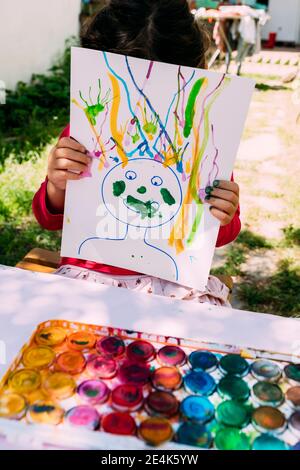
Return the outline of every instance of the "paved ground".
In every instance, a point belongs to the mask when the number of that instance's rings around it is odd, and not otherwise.
[[[235,278],[235,294],[233,302],[236,307],[249,307],[249,300],[240,295],[241,287],[246,286],[255,289],[256,285],[265,283],[278,273],[279,265],[285,262],[295,269],[300,266],[300,252],[298,243],[286,243],[283,230],[292,227],[296,231],[300,226],[300,203],[299,186],[300,164],[300,123],[296,122],[300,111],[300,80],[295,80],[288,85],[289,89],[272,89],[272,80],[277,83],[285,74],[289,65],[276,65],[276,77],[270,77],[269,70],[264,78],[265,70],[273,64],[262,65],[256,61],[246,63],[249,75],[256,75],[259,69],[259,81],[271,86],[267,91],[256,91],[254,96],[238,156],[235,172],[235,176],[241,187],[241,204],[243,228],[253,234],[261,236],[268,248],[262,247],[244,250],[243,254],[244,260],[239,264],[238,274]],[[231,248],[227,247],[216,254],[214,266],[220,268],[231,254]],[[290,57],[291,63],[296,61],[297,53],[281,53],[282,57]],[[263,54],[264,58],[277,54],[268,52]],[[268,311],[267,304],[263,310]],[[299,85],[299,92],[295,91]]]
[[[263,50],[258,54],[247,58],[244,62],[242,70],[242,74],[264,76],[267,81],[272,81],[280,84],[283,81],[291,77],[295,78],[300,69],[300,48],[288,49],[277,48],[273,50]],[[230,73],[235,73],[236,67],[234,60],[233,59],[230,69]],[[216,64],[216,68],[223,71],[225,69],[224,65]],[[235,52],[232,56],[236,56]]]

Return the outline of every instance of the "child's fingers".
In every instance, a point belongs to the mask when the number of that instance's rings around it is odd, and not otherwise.
[[[227,190],[216,188],[218,189],[215,189],[210,193],[212,198],[218,198],[229,202],[233,204],[235,208],[236,207],[237,207],[239,203],[239,197],[235,192]]]
[[[81,174],[75,173],[70,172],[66,170],[55,170],[52,175],[52,179],[54,180],[56,184],[63,184],[68,180],[77,180],[81,179]]]
[[[211,214],[220,221],[222,226],[227,225],[231,222],[232,218],[231,216],[221,210],[218,209],[214,207],[211,207],[210,210]]]
[[[213,184],[213,188],[226,190],[234,192],[235,194],[239,196],[239,185],[236,183],[231,181],[219,180],[215,180]]]
[[[66,148],[58,148],[55,155],[57,160],[62,159],[66,159],[77,162],[87,165],[89,165],[91,161],[91,158],[81,152]]]
[[[221,199],[211,197],[207,202],[211,206],[226,213],[226,214],[230,215],[236,211],[236,206],[232,203],[228,201]]]
[[[65,180],[80,180],[82,178],[81,175],[82,174],[78,174],[63,170],[58,170],[61,172],[62,176]]]
[[[56,166],[55,170],[59,170],[74,171],[81,173],[86,171],[88,166],[79,162],[61,158],[61,159],[56,160]]]
[[[69,148],[77,151],[82,153],[86,153],[87,149],[81,144],[74,139],[68,137],[64,137],[60,139],[56,147],[59,148]]]

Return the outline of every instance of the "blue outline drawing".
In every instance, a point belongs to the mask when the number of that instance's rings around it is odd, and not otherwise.
[[[124,225],[126,225],[126,232],[123,238],[118,238],[96,237],[90,237],[83,241],[80,245],[78,251],[78,255],[80,255],[83,247],[87,242],[94,240],[121,241],[128,239],[129,227],[134,227],[145,230],[143,240],[145,245],[158,251],[167,256],[173,262],[176,274],[175,279],[177,282],[179,278],[179,272],[177,264],[173,257],[168,253],[160,248],[153,245],[147,241],[147,237],[149,232],[152,228],[157,228],[167,224],[171,222],[175,218],[179,211],[182,205],[183,200],[183,196],[182,189],[179,179],[177,175],[173,169],[169,167],[165,167],[165,170],[169,170],[175,177],[178,184],[180,195],[180,201],[177,208],[176,212],[172,216],[172,217],[165,221],[156,225],[149,226],[133,224],[123,221],[112,212],[107,204],[104,194],[104,190],[105,182],[111,173],[117,168],[123,165],[121,162],[112,168],[106,175],[101,184],[101,197],[106,209],[113,218]],[[151,163],[163,166],[163,164],[151,158],[138,158],[133,161],[139,160],[144,162],[147,161],[151,161]]]

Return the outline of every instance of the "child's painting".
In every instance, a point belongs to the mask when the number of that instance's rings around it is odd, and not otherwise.
[[[62,248],[62,256],[83,259],[119,267],[158,277],[190,287],[204,289],[208,278],[219,228],[219,222],[213,218],[205,201],[205,188],[216,179],[230,179],[253,90],[253,81],[207,71],[73,47],[72,56],[71,111],[71,136],[87,147],[92,158],[90,172],[79,181],[68,183],[66,201]]]

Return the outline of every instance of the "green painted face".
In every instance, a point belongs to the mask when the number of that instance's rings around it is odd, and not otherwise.
[[[168,222],[177,214],[182,202],[182,194],[180,184],[173,170],[152,159],[141,158],[129,161],[125,167],[120,163],[109,172],[103,182],[103,186],[102,191],[104,203],[109,211],[117,220],[134,226],[147,228],[150,227],[157,227]]]
[[[113,183],[113,194],[116,198],[117,197],[121,196],[124,192],[126,188],[126,185],[124,181],[117,181]]]
[[[140,194],[144,194],[148,191],[147,190],[145,186],[141,186],[141,187],[137,189],[137,192]]]
[[[158,205],[153,203],[151,200],[143,201],[139,199],[132,195],[128,195],[126,199],[127,205],[135,211],[135,212],[140,213],[142,219],[149,218],[153,218],[157,213],[159,209]],[[113,184],[113,194],[116,198],[122,196],[126,190],[126,184],[124,180],[120,181],[115,181]],[[164,188],[159,190],[164,202],[170,206],[177,204],[174,198],[168,189]],[[142,195],[147,193],[147,188],[144,186],[140,186],[136,191],[137,193]]]
[[[160,191],[160,192],[165,203],[169,205],[170,206],[174,205],[176,202],[174,198],[170,192],[166,188],[162,188]]]

